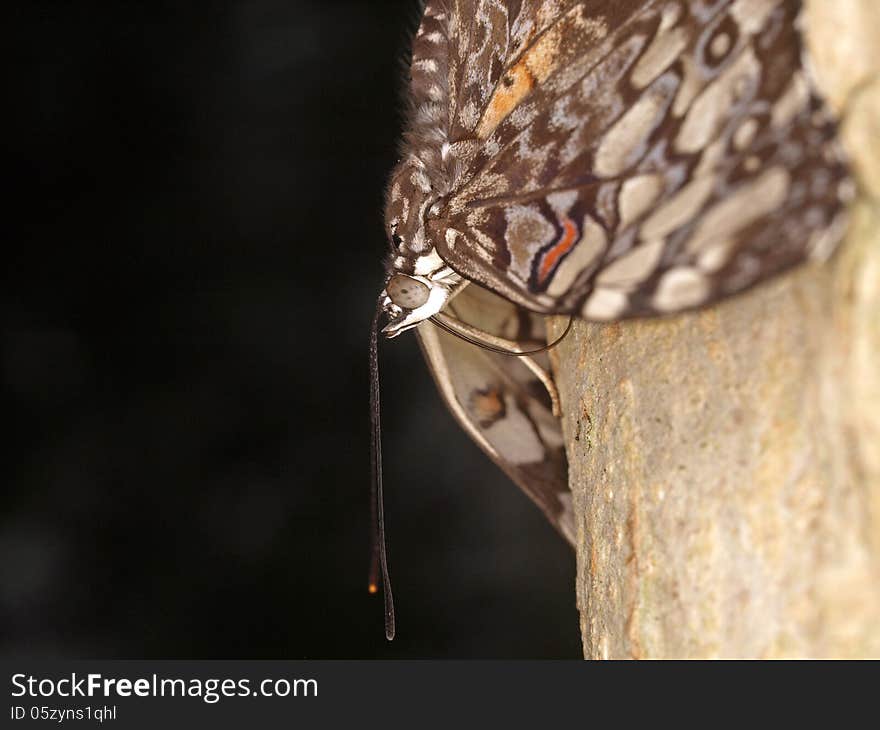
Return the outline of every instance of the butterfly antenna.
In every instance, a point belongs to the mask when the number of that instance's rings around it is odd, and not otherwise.
[[[371,548],[371,562],[369,580],[369,593],[378,592],[378,578],[380,572],[384,597],[385,625],[385,636],[390,641],[395,637],[395,617],[391,584],[387,561],[384,515],[384,503],[382,473],[380,406],[380,386],[378,360],[378,339],[379,321],[382,310],[380,302],[372,319],[370,345],[370,410],[371,432],[371,468],[372,472],[371,495],[371,521],[372,525]]]

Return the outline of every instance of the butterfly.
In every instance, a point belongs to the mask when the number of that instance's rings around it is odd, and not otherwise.
[[[545,315],[565,315],[596,321],[675,314],[736,294],[803,261],[828,257],[842,237],[852,186],[833,117],[813,86],[799,36],[801,2],[794,0],[429,0],[413,40],[408,95],[410,108],[399,161],[390,178],[385,215],[390,255],[373,325],[371,356],[377,559],[386,593],[386,635],[394,636],[394,618],[385,552],[381,491],[377,338],[414,330],[444,401],[464,430],[526,492],[567,540],[574,543],[575,533],[557,398],[546,360]]]

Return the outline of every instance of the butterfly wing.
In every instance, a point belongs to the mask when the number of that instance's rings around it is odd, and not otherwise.
[[[659,1],[654,2],[476,3],[448,33],[449,153],[455,157],[454,178],[441,210],[427,225],[441,258],[462,275],[533,311],[574,313],[595,320],[676,312],[736,293],[813,255],[826,256],[841,237],[850,182],[832,118],[814,93],[803,63],[797,27],[800,3],[790,0]]]
[[[543,387],[517,357],[499,355],[480,349],[449,334],[428,321],[417,328],[420,345],[443,398],[456,419],[471,437],[527,494],[568,541],[574,545],[575,533],[560,420],[552,415],[548,397]],[[469,324],[523,341],[541,340],[545,337],[543,317],[526,312],[494,294],[475,285],[469,285],[448,305],[451,312]]]

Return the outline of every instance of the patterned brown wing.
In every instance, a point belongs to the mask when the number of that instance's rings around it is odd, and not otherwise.
[[[524,42],[506,44],[511,52],[496,84],[463,84],[471,92],[450,104],[457,111],[444,154],[456,158],[446,196],[427,219],[428,236],[444,260],[457,272],[534,311],[575,313],[597,320],[680,311],[735,293],[811,256],[826,256],[840,238],[850,183],[830,115],[815,94],[802,60],[797,26],[800,3],[790,0],[724,0],[713,2],[667,0],[649,3],[568,3],[532,26],[544,28]],[[484,100],[479,113],[466,112],[475,98]],[[450,69],[450,91],[460,83]],[[508,28],[525,24],[520,15]]]
[[[643,0],[615,0],[611,2],[580,2],[573,0],[430,0],[426,4],[422,20],[413,40],[409,90],[410,113],[402,147],[405,165],[413,161],[424,179],[415,186],[426,194],[458,190],[498,150],[497,138],[487,139],[515,108],[516,125],[507,124],[508,134],[519,129],[546,98],[564,91],[564,86],[583,74],[613,48],[614,33],[646,4]],[[387,220],[407,220],[407,212],[393,210],[397,195],[393,194]],[[423,243],[407,241],[408,245],[420,248]],[[414,201],[406,198],[410,210]]]
[[[578,2],[574,0],[454,0],[447,4],[449,11],[449,86],[450,106],[449,127],[450,137],[455,140],[475,134],[483,140],[522,101],[558,71],[565,69],[575,72],[598,58],[603,49],[597,41],[626,22],[645,2],[641,0],[618,0],[614,2]]]
[[[440,392],[451,412],[466,432],[511,478],[537,505],[557,529],[571,544],[575,544],[575,530],[560,421],[552,414],[546,392],[541,384],[518,359],[489,352],[448,334],[430,322],[423,322],[416,331],[423,351]],[[541,340],[546,336],[541,316],[527,313],[498,296],[476,285],[468,285],[449,305],[449,312],[474,325],[519,340]]]

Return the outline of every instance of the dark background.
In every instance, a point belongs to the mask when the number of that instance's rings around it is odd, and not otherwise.
[[[13,187],[2,303],[2,394],[6,428],[0,537],[0,655],[194,658],[579,657],[572,553],[539,513],[457,427],[442,405],[412,335],[382,346],[387,505],[400,634],[391,645],[383,639],[381,599],[367,595],[369,488],[367,349],[369,320],[381,282],[383,189],[399,137],[404,48],[419,13],[415,2],[264,1],[235,3],[17,2],[4,29],[13,58],[8,70],[6,179]]]

